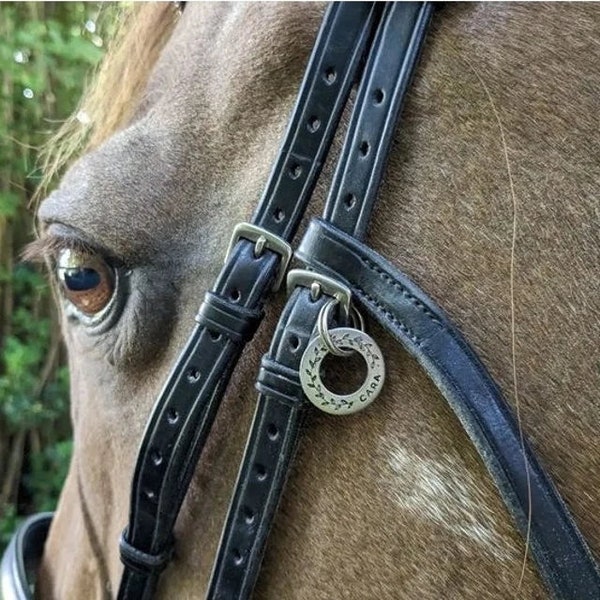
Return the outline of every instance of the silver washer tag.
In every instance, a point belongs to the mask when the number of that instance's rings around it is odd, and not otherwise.
[[[320,368],[323,360],[329,351],[318,335],[310,341],[302,357],[300,365],[300,380],[304,393],[313,404],[325,412],[338,415],[354,413],[366,407],[377,397],[381,390],[385,379],[385,368],[382,354],[376,342],[367,334],[357,329],[344,327],[330,330],[329,333],[335,346],[356,351],[363,357],[367,365],[367,376],[365,381],[359,389],[353,393],[346,395],[335,394],[325,387],[320,374]]]

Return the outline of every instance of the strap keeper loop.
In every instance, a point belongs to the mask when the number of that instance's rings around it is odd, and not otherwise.
[[[207,292],[203,302],[196,317],[196,321],[208,329],[225,335],[235,343],[241,343],[249,341],[253,336],[262,318],[262,311],[251,309],[235,304],[212,292]]]
[[[259,374],[255,386],[259,393],[275,398],[281,402],[293,406],[301,406],[309,404],[305,402],[298,371],[285,366],[274,360],[268,355],[264,355],[262,359]]]
[[[157,574],[163,571],[171,560],[174,553],[174,544],[172,540],[164,551],[157,554],[152,554],[144,552],[136,548],[129,543],[126,538],[128,533],[126,528],[122,533],[119,540],[119,548],[121,561],[127,567],[135,571],[148,574]]]

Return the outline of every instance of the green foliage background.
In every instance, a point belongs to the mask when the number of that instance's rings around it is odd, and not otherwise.
[[[41,175],[36,165],[38,148],[47,141],[53,130],[76,109],[86,78],[103,55],[104,39],[111,27],[109,12],[99,21],[100,3],[70,2],[1,2],[0,10],[0,552],[4,548],[19,519],[32,512],[53,509],[66,474],[71,448],[68,406],[68,376],[56,313],[46,278],[41,269],[22,263],[18,257],[26,243],[33,239],[33,219],[30,201]]]

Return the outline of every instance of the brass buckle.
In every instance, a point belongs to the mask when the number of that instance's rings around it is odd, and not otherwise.
[[[293,254],[291,246],[281,238],[277,236],[265,229],[249,223],[241,222],[234,227],[233,233],[228,248],[225,259],[225,264],[229,259],[230,255],[237,242],[241,239],[246,239],[255,243],[254,253],[255,257],[260,257],[266,247],[281,256],[278,272],[272,290],[274,292],[278,291],[282,283]]]
[[[312,271],[301,269],[293,269],[288,273],[287,280],[287,292],[289,296],[296,287],[300,286],[309,288],[311,292],[311,296],[315,301],[324,293],[336,299],[340,306],[344,318],[349,319],[351,315],[351,300],[352,296],[350,288],[330,277]]]

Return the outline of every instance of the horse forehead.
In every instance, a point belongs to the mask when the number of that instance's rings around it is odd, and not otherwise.
[[[160,56],[149,83],[149,93],[160,99],[167,98],[173,105],[175,112],[186,104],[196,106],[204,111],[220,110],[224,93],[232,87],[238,89],[256,83],[257,77],[261,85],[270,84],[264,75],[287,66],[291,61],[300,62],[303,69],[324,11],[324,3],[260,2],[225,3],[200,2],[189,4]],[[254,94],[244,97],[245,104],[252,107]],[[282,74],[288,78],[293,78],[295,73]],[[280,72],[273,83],[282,78]],[[260,95],[260,88],[254,91]]]
[[[86,155],[69,170],[58,189],[40,204],[38,215],[43,223],[59,222],[83,232],[90,241],[99,243],[120,255],[128,255],[123,243],[129,245],[132,239],[142,248],[160,237],[157,230],[172,225],[175,230],[179,221],[178,216],[186,207],[176,203],[177,199],[184,197],[180,189],[178,160],[180,156],[176,145],[169,141],[169,136],[165,136],[145,124],[141,124],[129,128],[115,136],[97,150]]]
[[[152,247],[160,240],[188,239],[191,225],[199,232],[196,243],[212,219],[211,239],[223,237],[235,221],[245,220],[255,203],[274,156],[323,8],[318,5],[302,6],[292,3],[190,3],[162,54],[149,81],[147,99],[133,124],[111,139],[97,151],[83,158],[65,179],[60,191],[41,207],[40,216],[46,220],[66,220],[118,252],[122,244]],[[482,39],[501,34],[512,8],[467,6],[449,12],[446,20],[453,28],[458,25]],[[443,43],[436,53],[439,70],[445,65],[445,43],[454,47],[453,36],[441,36]],[[577,23],[581,24],[584,14],[579,9]],[[513,111],[521,113],[518,102]],[[530,10],[519,6],[516,12]]]
[[[150,75],[147,91],[131,124],[75,164],[64,178],[59,189],[41,204],[39,215],[42,221],[65,223],[85,232],[92,241],[98,241],[119,255],[137,254],[150,259],[162,241],[189,243],[191,226],[197,233],[195,246],[204,233],[212,239],[226,237],[233,223],[246,219],[255,202],[273,157],[322,13],[322,6],[314,5],[308,10],[296,4],[282,5],[211,3],[190,4]],[[290,97],[289,106],[280,99]]]

